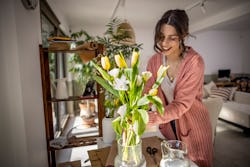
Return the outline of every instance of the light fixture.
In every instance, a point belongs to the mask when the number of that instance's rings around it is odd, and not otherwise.
[[[203,14],[207,13],[206,12],[205,4],[206,0],[200,0],[202,1],[198,1],[186,7],[185,10],[188,11],[198,6],[199,6]]]
[[[204,15],[206,13],[206,9],[204,3],[205,2],[203,2],[200,7],[202,12],[203,12]]]

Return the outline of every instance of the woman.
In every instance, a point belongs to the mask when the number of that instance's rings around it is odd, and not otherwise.
[[[187,144],[189,158],[193,161],[200,167],[211,167],[213,154],[212,133],[211,125],[209,119],[209,114],[202,102],[202,93],[204,77],[204,63],[202,57],[190,47],[184,46],[184,39],[189,34],[188,30],[189,22],[188,16],[184,10],[175,9],[167,11],[158,22],[155,28],[154,48],[157,53],[151,57],[149,61],[148,60],[147,70],[152,72],[153,76],[147,84],[145,90],[147,91],[155,81],[158,69],[160,65],[169,65],[170,67],[165,78],[158,91],[158,96],[160,97],[164,104],[165,111],[163,116],[159,115],[158,112],[148,112],[149,116],[149,121],[148,126],[153,126],[160,123],[159,128],[162,134],[168,139],[175,139],[183,141]]]

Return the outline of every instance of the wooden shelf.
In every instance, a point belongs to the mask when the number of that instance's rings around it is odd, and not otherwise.
[[[78,49],[80,50],[51,50],[47,48],[43,48],[40,44],[40,58],[41,74],[43,94],[43,98],[44,112],[45,120],[46,136],[47,146],[48,162],[50,167],[53,167],[57,165],[55,155],[55,151],[69,148],[78,147],[97,144],[96,139],[102,135],[102,119],[104,116],[104,92],[100,90],[103,88],[98,84],[96,84],[96,96],[70,96],[69,98],[61,99],[57,99],[52,96],[50,68],[50,64],[49,60],[50,56],[62,56],[64,60],[68,55],[66,54],[59,54],[51,55],[48,53],[78,53],[78,57],[84,56],[88,57],[90,55],[96,57],[98,56],[98,54],[103,52],[103,48],[98,45],[98,48],[94,50]],[[55,116],[52,115],[57,112],[53,112],[54,108],[61,111],[61,108],[56,106],[55,103],[60,102],[74,101],[83,100],[87,100],[89,99],[97,99],[97,111],[98,127],[95,134],[87,135],[75,135],[69,138],[67,145],[62,148],[58,149],[50,146],[50,141],[54,140],[54,126]],[[65,108],[66,112],[69,109]]]
[[[71,148],[84,146],[93,145],[97,144],[97,138],[100,136],[93,136],[89,137],[85,137],[77,138],[73,138],[69,139],[69,143],[65,146],[61,148],[55,148],[50,146],[49,149],[50,151],[54,151],[59,150]]]
[[[83,100],[94,99],[98,99],[98,98],[97,94],[96,96],[70,96],[69,98],[65,99],[60,99],[52,98],[47,101],[51,102],[55,102],[68,101],[74,101]]]

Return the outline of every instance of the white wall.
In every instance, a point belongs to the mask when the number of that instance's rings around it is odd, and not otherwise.
[[[250,71],[250,63],[249,65],[250,61],[250,41],[249,43],[250,39],[250,30],[246,31],[241,32],[240,39],[241,37],[241,45],[242,45],[244,49],[242,50],[243,60],[243,72],[248,73],[249,75]]]
[[[1,83],[0,89],[1,91],[1,108],[0,124],[1,132],[1,166],[22,167],[44,167],[48,166],[47,161],[46,144],[42,96],[40,69],[39,50],[38,45],[41,40],[39,6],[34,11],[29,11],[24,8],[20,0],[5,0],[1,2],[0,17],[0,51],[1,59],[0,63]]]
[[[244,32],[237,31],[215,30],[209,30],[201,32],[192,34],[196,36],[196,38],[189,37],[186,41],[186,44],[191,46],[204,58],[205,64],[205,74],[217,74],[218,69],[229,68],[232,73],[250,73],[250,67],[247,62],[250,62],[249,59],[250,59],[249,50],[250,31],[242,31]],[[140,71],[145,70],[148,59],[155,53],[153,49],[154,29],[154,25],[150,25],[146,27],[139,26],[135,24],[132,24],[136,35],[136,39],[137,43],[143,43],[141,53],[141,62]],[[76,32],[82,29],[86,30],[89,34],[94,35],[102,35],[106,29],[103,25],[103,27],[96,27],[87,26],[83,27],[78,27],[72,28],[72,32]]]
[[[212,31],[207,31],[194,34],[197,39],[191,38],[188,39],[188,44],[190,45],[197,51],[201,54],[204,59],[205,63],[205,74],[217,74],[218,69],[231,69],[231,73],[248,73],[250,72],[247,68],[243,67],[248,55],[246,54],[247,50],[247,46],[242,44],[244,39],[239,31],[230,31],[214,30]]]

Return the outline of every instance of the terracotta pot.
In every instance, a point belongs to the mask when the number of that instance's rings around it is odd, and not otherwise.
[[[87,103],[79,103],[80,113],[81,118],[82,116],[86,116],[84,117],[88,118],[94,115],[95,111],[95,104],[92,102],[88,102],[87,100]]]
[[[95,117],[93,116],[87,118],[84,116],[80,117],[82,118],[83,124],[85,127],[93,127],[91,126],[95,125]]]

